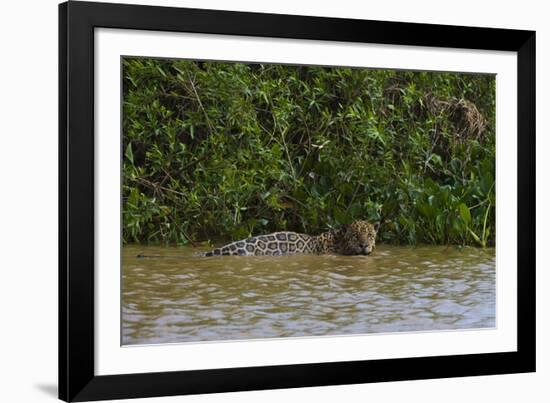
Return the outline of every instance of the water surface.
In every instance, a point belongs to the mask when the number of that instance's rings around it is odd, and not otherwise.
[[[206,258],[192,256],[201,249],[190,247],[156,247],[131,245],[123,247],[122,298],[122,343],[126,345],[284,337],[334,335],[388,332],[486,328],[495,326],[495,249],[463,248],[434,246],[404,247],[380,245],[371,256],[294,255],[275,257],[247,257],[233,256]],[[159,258],[137,259],[138,254],[163,256]]]

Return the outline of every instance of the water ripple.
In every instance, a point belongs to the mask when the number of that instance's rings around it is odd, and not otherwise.
[[[196,258],[194,248],[177,248],[130,246],[123,248],[123,281],[122,334],[124,344],[138,344],[279,337],[479,328],[495,326],[495,262],[494,249],[463,248],[423,246],[415,248],[386,246],[382,245],[369,257],[324,256],[242,257]],[[159,259],[135,259],[138,253],[165,256]]]

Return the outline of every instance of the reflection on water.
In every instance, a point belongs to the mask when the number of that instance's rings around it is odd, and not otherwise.
[[[333,256],[297,255],[277,257],[225,257],[205,258],[192,256],[199,249],[188,247],[158,247],[128,246],[123,248],[122,299],[122,344],[141,344],[299,336],[308,336],[495,327],[495,250],[488,249],[423,246],[414,248],[382,245],[370,256]],[[163,255],[156,259],[136,259],[136,254]]]

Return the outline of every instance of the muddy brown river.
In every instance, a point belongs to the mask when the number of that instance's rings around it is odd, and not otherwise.
[[[130,245],[123,247],[122,293],[122,343],[126,345],[288,337],[483,328],[495,327],[495,249],[430,246],[407,247],[380,245],[371,256],[336,256],[296,255],[276,257],[246,257],[234,256],[207,258],[192,256],[201,249],[190,247],[163,247]],[[158,258],[135,258],[139,254],[163,256]]]

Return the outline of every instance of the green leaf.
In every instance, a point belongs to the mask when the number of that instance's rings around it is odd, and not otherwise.
[[[132,164],[134,164],[133,152],[132,149],[131,144],[130,142],[126,148],[125,155]]]
[[[472,230],[468,228],[468,230],[472,236],[480,246],[483,246],[483,242],[482,241]]]
[[[459,206],[459,212],[461,217],[467,225],[468,224],[471,222],[471,214],[469,208],[463,203],[462,202]]]
[[[342,210],[338,208],[335,208],[334,211],[334,217],[336,221],[340,224],[345,224],[349,222],[349,218],[346,213]]]
[[[163,71],[161,67],[157,65],[156,67],[159,72],[160,72],[162,76],[166,78],[167,76],[165,72]]]

